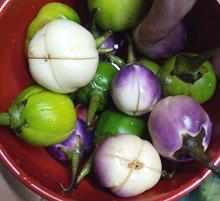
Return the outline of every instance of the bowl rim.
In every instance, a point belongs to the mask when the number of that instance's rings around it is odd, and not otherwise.
[[[0,159],[1,161],[13,176],[14,176],[25,186],[30,189],[38,195],[48,200],[59,201],[63,201],[63,197],[60,195],[56,193],[55,193],[46,187],[41,184],[40,184],[28,174],[21,168],[16,163],[10,156],[0,142]],[[71,201],[68,198],[64,200],[67,201]],[[70,199],[73,201],[77,201],[78,200]]]
[[[0,141],[0,160],[3,164],[15,178],[25,186],[34,192],[38,195],[48,200],[55,201],[78,201],[77,199],[71,198],[64,197],[47,188],[47,187],[39,183],[23,170],[20,167],[6,151],[4,147]],[[180,199],[182,197],[193,190],[201,184],[203,180],[207,178],[211,173],[211,171],[206,168],[204,168],[199,176],[198,175],[192,178],[183,185],[182,185],[174,191],[171,192],[164,195],[163,199],[158,199],[158,201],[172,201]],[[0,18],[2,17],[7,9],[13,1],[14,0],[3,0],[1,1],[0,2]],[[220,164],[220,153],[214,157],[212,161],[215,161],[215,165],[216,165]],[[215,1],[219,4],[220,4],[219,0]]]
[[[79,201],[73,198],[69,199],[70,198],[65,198],[57,193],[55,193],[51,190],[41,184],[40,184],[21,169],[5,150],[1,143],[0,144],[0,159],[9,171],[13,175],[22,183],[28,188],[40,196],[48,200],[55,201]],[[194,177],[183,185],[182,185],[174,191],[173,191],[164,195],[163,199],[158,199],[158,201],[172,201],[180,199],[182,197],[193,190],[201,184],[203,180],[207,178],[211,173],[211,171],[206,168],[204,168],[198,178],[198,175]],[[216,165],[220,164],[220,155],[214,158],[215,164]]]
[[[7,9],[13,1],[14,0],[3,0],[1,1],[0,2],[0,19],[2,17]]]

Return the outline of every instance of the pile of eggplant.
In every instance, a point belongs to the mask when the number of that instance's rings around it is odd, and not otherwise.
[[[138,49],[133,32],[134,28],[141,22],[146,13],[148,6],[145,0],[116,1],[112,0],[107,3],[103,0],[87,0],[90,18],[89,24],[85,25],[80,24],[80,17],[76,10],[68,5],[56,2],[48,3],[41,8],[34,19],[30,19],[26,39],[24,43],[30,73],[34,82],[20,93],[11,105],[8,111],[0,113],[0,125],[9,126],[20,139],[34,146],[43,146],[56,159],[65,165],[67,161],[71,164],[72,174],[69,184],[65,186],[61,184],[62,191],[69,191],[80,186],[80,181],[93,171],[101,185],[119,197],[128,197],[135,196],[155,186],[161,178],[172,179],[176,172],[167,172],[163,165],[162,158],[167,158],[171,163],[186,162],[196,159],[220,177],[220,168],[211,163],[205,153],[210,141],[212,133],[212,123],[210,117],[201,105],[211,99],[215,92],[217,81],[213,66],[208,60],[210,56],[210,50],[201,54],[182,52],[187,36],[184,21],[177,25],[173,33],[146,51],[150,53],[143,55]]]

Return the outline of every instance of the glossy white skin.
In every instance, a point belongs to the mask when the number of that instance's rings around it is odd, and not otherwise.
[[[98,53],[96,46],[95,39],[89,31],[80,25],[72,21],[60,19],[54,20],[46,25],[35,34],[28,47],[28,53],[29,69],[34,80],[39,84],[52,91],[63,93],[68,93],[76,91],[77,89],[86,85],[92,80],[96,72],[98,64]]]
[[[94,169],[98,179],[103,187],[111,188],[109,189],[118,196],[123,197],[130,197],[138,195],[151,188],[157,184],[161,176],[162,166],[160,157],[158,153],[151,143],[136,136],[132,135],[120,134],[120,135],[108,137],[99,147],[95,155],[94,162]],[[136,169],[128,166],[135,161],[139,162],[143,164],[140,169]]]

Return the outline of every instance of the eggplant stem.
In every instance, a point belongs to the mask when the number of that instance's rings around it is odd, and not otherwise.
[[[128,34],[127,38],[128,42],[128,52],[127,63],[130,64],[136,62],[137,58],[136,60],[135,52],[132,40],[130,36]]]
[[[87,126],[90,126],[93,120],[95,114],[100,103],[102,99],[102,96],[98,94],[92,96],[91,97],[88,109],[87,120]]]
[[[211,58],[216,52],[220,50],[220,48],[215,48],[202,53],[198,55],[193,57],[189,55],[188,56],[183,54],[183,55],[181,54],[178,56],[177,57],[175,65],[175,70],[174,68],[173,74],[178,76],[181,77],[181,75],[188,74],[186,75],[191,75],[193,76],[195,80],[194,81],[198,79],[198,77],[197,73],[199,72],[203,74],[208,71],[204,68],[202,68],[202,64],[207,60]]]
[[[71,179],[67,187],[64,187],[62,183],[60,185],[62,189],[64,192],[68,192],[74,188],[78,187],[77,186],[76,182],[77,176],[78,171],[80,162],[81,160],[81,155],[83,151],[81,137],[77,135],[76,139],[76,143],[73,149],[69,151],[66,152],[67,156],[68,159],[71,160],[71,170],[72,174],[71,175]]]
[[[9,125],[10,124],[10,120],[9,115],[8,113],[0,113],[0,125]]]
[[[115,50],[114,49],[113,47],[109,48],[98,48],[98,52],[100,56],[101,55],[109,53]]]
[[[216,51],[220,50],[220,48],[214,48],[216,49],[212,49],[202,53],[195,57],[188,60],[188,63],[189,67],[195,71],[199,71],[198,70],[200,67],[204,62],[212,57],[213,57],[216,52]]]
[[[188,154],[192,157],[198,161],[203,165],[209,169],[219,177],[220,177],[220,168],[216,166],[211,162],[210,161],[206,154],[201,150],[198,148],[199,149],[195,148],[193,149],[188,150]]]
[[[99,37],[99,33],[97,32],[96,21],[95,19],[97,11],[101,9],[99,8],[94,8],[91,13],[92,20],[91,23],[91,28],[90,29],[92,34],[95,39],[97,39]]]
[[[96,41],[96,47],[97,49],[101,47],[102,44],[112,36],[113,32],[110,30],[108,31],[103,35],[97,38]]]
[[[105,54],[106,58],[112,63],[115,64],[120,68],[124,67],[126,64],[126,62],[121,58],[115,55],[109,54]]]
[[[200,162],[201,164],[209,169],[219,177],[220,177],[220,168],[216,166],[212,163],[208,157],[204,152],[204,148],[202,144],[205,136],[205,132],[204,128],[202,128],[198,135],[194,137],[188,134],[183,135],[183,143],[182,148],[175,152],[174,157],[179,158],[180,156],[180,158],[185,156],[188,155]]]
[[[82,169],[78,175],[77,179],[76,180],[76,185],[80,185],[79,184],[90,172],[92,168],[92,164],[96,149],[94,149],[86,162]]]
[[[76,185],[78,185],[82,179],[86,177],[90,172],[92,168],[92,165],[95,154],[97,149],[104,139],[104,137],[98,137],[100,138],[96,138],[96,143],[89,157],[84,166],[81,170],[79,174],[78,175],[76,182]]]

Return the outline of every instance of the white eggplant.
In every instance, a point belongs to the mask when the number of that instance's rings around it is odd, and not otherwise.
[[[28,53],[29,69],[34,80],[39,84],[52,91],[63,93],[70,93],[76,91],[77,89],[86,85],[92,80],[96,72],[99,58],[95,40],[91,33],[81,25],[69,20],[57,19],[47,24],[35,34],[28,47]]]
[[[145,114],[151,111],[156,103],[160,100],[161,96],[161,88],[160,83],[156,75],[147,68],[141,64],[131,63],[122,68],[114,77],[112,81],[111,92],[112,98],[115,105],[119,110],[129,115],[136,116],[140,116]]]
[[[151,143],[136,136],[132,135],[121,134],[116,136],[111,136],[104,140],[97,150],[94,160],[94,169],[98,179],[103,187],[110,188],[111,191],[118,196],[123,197],[129,197],[137,195],[151,188],[156,185],[160,178],[162,169],[161,161],[160,157],[158,153]]]

